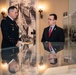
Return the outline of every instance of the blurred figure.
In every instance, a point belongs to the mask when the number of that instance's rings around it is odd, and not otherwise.
[[[12,47],[10,50],[10,48],[6,48],[8,49],[3,50],[2,55],[2,62],[3,64],[6,63],[8,64],[8,71],[11,73],[16,73],[18,70],[14,68],[19,68],[19,66],[17,65],[19,61],[18,58],[18,53],[14,52],[16,53],[12,53],[12,51],[11,53]],[[13,48],[14,49],[16,50],[14,51],[18,50],[18,48]]]
[[[57,54],[56,54],[57,52],[55,52],[56,49],[58,49],[58,46],[57,45],[56,46],[55,45],[54,46],[52,46],[52,42],[43,42],[44,49],[50,52],[50,54],[48,55],[48,60],[49,60],[50,64],[57,64],[58,60]],[[55,48],[55,51],[54,48]],[[55,47],[54,46],[55,46]]]
[[[18,71],[19,71],[20,68],[18,62],[13,59],[9,62],[8,67],[9,72],[14,74],[15,73]]]
[[[23,56],[25,52],[25,50],[23,50],[23,46],[21,49],[20,47],[19,53],[18,53],[14,56],[10,62],[8,62],[8,71],[13,74],[19,71],[20,71],[23,60]],[[9,57],[8,56],[8,58],[9,58]]]
[[[52,64],[56,64],[58,61],[57,56],[55,54],[51,53],[50,55],[49,53],[48,59],[51,65]]]

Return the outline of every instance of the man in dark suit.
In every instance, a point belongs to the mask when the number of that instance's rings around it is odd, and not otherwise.
[[[63,29],[57,26],[56,23],[57,19],[57,15],[55,14],[50,14],[48,20],[48,22],[49,26],[44,29],[41,41],[43,42],[43,46],[44,44],[44,42],[50,42],[50,45],[51,47],[54,51],[56,53],[61,50],[62,50],[64,46],[65,36],[64,38],[64,33]],[[46,50],[52,53],[54,52],[50,51],[50,49],[48,49]],[[49,48],[49,47],[48,46],[48,48]]]
[[[58,27],[56,24],[57,19],[57,15],[55,14],[50,14],[48,20],[49,27],[45,28],[43,32],[43,35],[41,41],[43,42],[47,42],[45,41],[51,42],[54,47],[56,46],[60,46],[61,45],[62,46],[64,42],[65,38],[64,36],[64,32],[62,28]],[[50,35],[49,36],[50,28],[52,28],[52,30],[50,31],[52,31]],[[54,49],[56,53],[57,51],[58,53],[58,50]]]
[[[2,52],[1,50],[2,60],[7,60],[7,57],[5,56],[10,55],[11,57],[8,59],[12,59],[12,58],[14,55],[19,52],[19,50],[17,46],[18,45],[19,35],[19,28],[15,21],[17,19],[18,15],[18,9],[14,6],[12,6],[8,8],[8,16],[1,21],[1,25],[2,37],[2,45],[1,43]],[[13,55],[13,56],[12,56],[12,55]]]
[[[0,47],[5,48],[16,46],[17,43],[19,39],[19,28],[15,21],[16,17],[17,19],[18,13],[18,9],[14,6],[12,6],[8,8],[8,16],[1,21],[1,25],[2,37],[3,37],[2,42],[2,46]]]

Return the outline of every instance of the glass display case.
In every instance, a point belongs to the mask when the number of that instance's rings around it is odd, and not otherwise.
[[[50,42],[38,43],[41,44],[43,49],[42,48],[42,52],[41,49],[38,54],[37,52],[36,45],[32,45],[34,44],[31,42],[20,42],[19,48],[19,52],[17,53],[12,53],[8,55],[6,54],[8,53],[4,53],[5,56],[9,58],[4,59],[6,60],[2,59],[2,53],[0,53],[1,57],[0,58],[1,71],[1,75],[6,75],[4,74],[9,75],[13,75],[11,74],[18,75],[26,75],[24,74],[29,75],[34,75],[32,74],[37,75],[39,75],[43,73],[45,73],[45,71],[49,69],[53,68],[57,67],[55,68],[62,66],[67,66],[68,64],[68,71],[72,68],[76,67],[71,65],[73,65],[76,64],[76,55],[75,57],[76,49],[75,51],[76,47],[76,46],[72,46],[72,48],[70,45],[70,47],[66,49],[65,47],[65,42],[64,44],[63,43],[59,43],[62,44],[63,44],[63,45],[57,45],[57,41],[54,45],[54,42],[52,47],[52,43]],[[49,43],[51,43],[52,48],[53,48],[53,51],[52,52],[48,51],[50,50],[49,47]],[[59,49],[58,47],[62,47],[62,46],[64,45],[64,47],[62,49],[60,48],[60,50],[56,53],[55,54],[55,50],[58,50]],[[4,50],[8,51],[10,49],[4,49]],[[11,51],[13,48],[10,48]],[[8,59],[12,58],[11,59],[11,60]],[[55,48],[54,50],[54,46]]]

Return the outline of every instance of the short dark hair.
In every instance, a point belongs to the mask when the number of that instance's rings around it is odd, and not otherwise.
[[[54,16],[54,20],[57,20],[57,15],[53,13],[53,14],[48,15],[50,16]]]
[[[52,64],[57,64],[58,60],[57,58],[54,58],[54,63],[49,63]]]
[[[10,6],[8,9],[8,14],[11,9],[13,10],[18,8],[14,6]]]
[[[13,74],[17,73],[16,72],[15,70],[10,68],[10,64],[8,67],[8,71]]]

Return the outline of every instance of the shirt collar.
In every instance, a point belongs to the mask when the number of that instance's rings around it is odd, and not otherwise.
[[[12,63],[12,62],[16,60],[14,59],[12,59],[8,64]]]
[[[55,25],[49,27],[52,27],[52,31],[54,29]]]
[[[8,15],[8,16],[13,22],[13,18]]]

